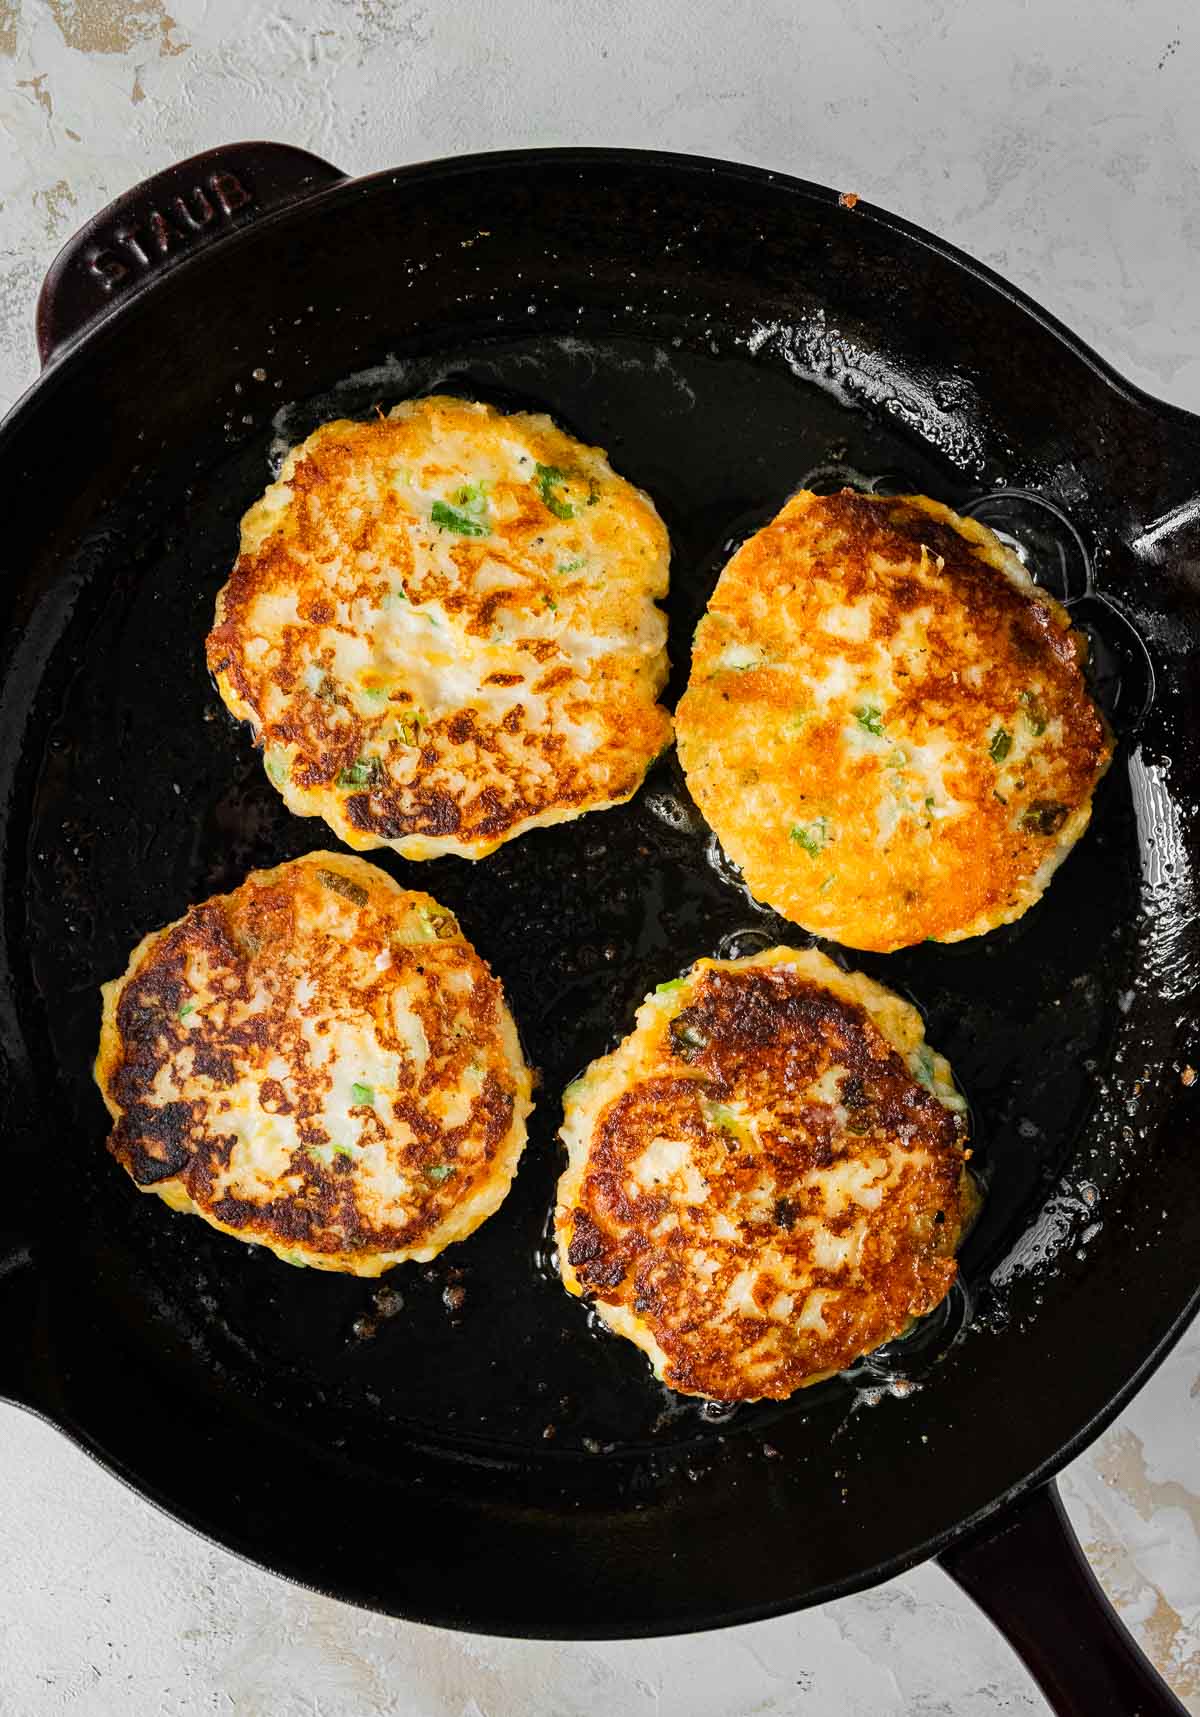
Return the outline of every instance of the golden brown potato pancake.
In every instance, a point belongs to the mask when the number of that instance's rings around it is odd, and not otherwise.
[[[106,985],[96,1078],[114,1122],[108,1148],[140,1188],[242,1240],[264,1245],[288,1262],[372,1277],[404,1260],[427,1260],[475,1230],[504,1200],[523,1148],[531,1082],[500,986],[448,913],[426,894],[405,890],[379,869],[350,855],[317,851],[271,870],[253,873],[232,893],[207,900],[137,945],[124,976]]]
[[[1081,672],[1087,645],[1057,601],[1035,586],[1018,558],[986,528],[922,496],[885,497],[845,491],[827,497],[800,491],[725,566],[696,633],[689,686],[676,714],[679,752],[691,793],[754,896],[813,932],[856,948],[888,951],[927,939],[955,941],[1012,921],[1032,906],[1089,822],[1093,790],[1111,759],[1112,739]]]
[[[405,402],[375,421],[326,423],[289,454],[278,479],[243,519],[240,555],[218,602],[206,654],[222,698],[234,715],[251,723],[271,780],[296,815],[320,815],[346,844],[361,851],[387,845],[412,860],[452,853],[478,859],[517,834],[627,800],[671,737],[670,715],[655,701],[667,675],[665,618],[655,602],[668,589],[668,535],[649,498],[613,472],[603,452],[568,437],[545,416],[500,413],[485,405],[443,396]]]
[[[633,1033],[567,1089],[562,1136],[569,1158],[557,1195],[556,1232],[562,1278],[570,1293],[590,1295],[602,1320],[647,1352],[657,1376],[676,1391],[722,1401],[786,1397],[893,1338],[942,1299],[956,1277],[955,1251],[974,1199],[965,1171],[966,1107],[945,1060],[925,1045],[921,1017],[911,1005],[862,975],[847,975],[819,952],[778,947],[739,961],[699,960],[686,977],[660,986],[641,1006]]]

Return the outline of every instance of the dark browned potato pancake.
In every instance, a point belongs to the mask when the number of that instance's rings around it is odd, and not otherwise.
[[[802,491],[725,566],[696,634],[689,686],[676,714],[679,752],[691,793],[754,896],[813,932],[856,948],[888,951],[926,939],[955,941],[1012,921],[1034,904],[1090,819],[1092,792],[1111,759],[1112,738],[1081,673],[1087,645],[1061,606],[1033,583],[1017,556],[984,527],[922,496],[884,497],[844,491],[826,497]]]
[[[500,986],[448,913],[426,894],[404,890],[378,868],[350,855],[316,852],[271,870],[253,873],[232,893],[210,899],[138,944],[124,976],[103,986],[104,1011],[95,1075],[114,1122],[108,1148],[140,1188],[244,1241],[262,1244],[289,1263],[374,1277],[402,1260],[427,1260],[476,1229],[503,1201],[523,1149],[531,1081]]]
[[[821,953],[779,947],[740,961],[700,960],[686,978],[662,985],[640,1008],[633,1033],[567,1090],[562,1135],[570,1160],[560,1183],[555,1228],[563,1282],[571,1293],[590,1295],[603,1321],[646,1351],[660,1380],[682,1393],[723,1401],[781,1398],[840,1369],[895,1336],[944,1297],[956,1276],[955,1252],[974,1199],[966,1171],[966,1107],[945,1060],[925,1044],[920,1016],[912,1006],[864,976],[844,973]]]
[[[278,479],[243,519],[239,559],[218,601],[206,657],[223,699],[234,715],[251,723],[270,779],[296,815],[321,815],[344,843],[360,851],[388,845],[411,860],[451,853],[478,859],[518,834],[627,800],[671,737],[670,715],[655,701],[667,675],[666,620],[655,601],[668,590],[668,535],[650,499],[612,471],[603,452],[571,439],[543,415],[513,414],[447,396],[405,402],[372,422],[328,422],[290,453]]]

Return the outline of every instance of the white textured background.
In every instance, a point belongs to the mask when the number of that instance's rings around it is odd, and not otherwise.
[[[61,0],[0,0],[0,407],[34,376],[33,305],[45,265],[76,224],[150,171],[197,150],[246,135],[298,142],[354,173],[466,149],[569,142],[666,147],[750,160],[856,191],[947,236],[1023,285],[1147,390],[1200,411],[1200,17],[1192,0],[837,0],[837,4],[698,0],[275,0]],[[948,1580],[931,1568],[823,1610],[720,1634],[663,1642],[558,1647],[457,1637],[362,1614],[259,1574],[162,1519],[38,1422],[0,1407],[0,1715],[166,1717],[212,1712],[251,1717],[703,1717],[981,1717],[1046,1710],[1026,1674]],[[1101,1580],[1192,1711],[1200,1715],[1200,1332],[1194,1331],[1120,1421],[1063,1479],[1068,1506]]]

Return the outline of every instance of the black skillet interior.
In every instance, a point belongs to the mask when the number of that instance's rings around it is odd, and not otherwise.
[[[441,166],[349,185],[253,228],[180,269],[48,375],[0,442],[13,503],[2,557],[8,618],[5,1041],[17,1081],[9,1176],[39,1264],[12,1278],[0,1388],[40,1409],[183,1518],[280,1570],[378,1608],[482,1630],[569,1635],[656,1632],[745,1618],[863,1585],[931,1551],[955,1528],[1064,1458],[1172,1335],[1191,1298],[1199,1227],[1180,1075],[1193,1021],[1196,726],[1186,660],[1200,629],[1186,568],[1150,567],[1127,546],[1139,527],[1185,496],[1200,425],[1125,391],[1019,302],[899,227],[786,180],[654,157],[549,154]],[[701,955],[811,940],[750,900],[721,860],[668,756],[629,806],[519,840],[483,863],[374,861],[449,904],[503,981],[542,1085],[523,1167],[503,1209],[463,1246],[376,1284],[297,1271],[138,1196],[102,1150],[106,1118],[90,1077],[101,981],[119,972],[140,934],[260,867],[332,842],[322,825],[288,815],[206,678],[201,643],[235,551],[238,521],[289,445],[323,420],[436,389],[550,413],[653,495],[672,533],[671,702],[686,681],[691,632],[724,559],[799,483],[927,491],[1011,534],[1092,637],[1095,685],[1121,740],[1089,833],[1036,910],[986,939],[883,956],[830,951],[914,999],[970,1098],[985,1205],[949,1301],[909,1338],[788,1403],[718,1410],[671,1396],[556,1283],[547,1231],[557,1171],[558,1092],[629,1027],[643,992]]]

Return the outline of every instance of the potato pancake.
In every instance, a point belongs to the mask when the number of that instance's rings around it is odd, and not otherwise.
[[[944,1297],[956,1277],[955,1251],[975,1200],[966,1170],[966,1107],[944,1058],[927,1047],[917,1009],[862,975],[847,975],[819,952],[778,947],[738,961],[700,959],[685,978],[661,985],[639,1008],[634,1032],[567,1089],[561,1135],[569,1156],[557,1195],[556,1232],[562,1278],[571,1294],[589,1294],[602,1320],[647,1352],[657,1376],[674,1390],[719,1401],[786,1397],[897,1336]]]
[[[810,931],[856,948],[889,951],[927,939],[954,942],[1016,919],[1035,903],[1090,820],[1092,791],[1111,760],[1112,736],[1084,681],[1085,641],[1059,603],[1035,585],[1018,557],[988,529],[922,496],[887,497],[844,491],[827,497],[800,491],[725,566],[696,632],[689,686],[676,714],[679,753],[690,791],[753,895]]]
[[[123,977],[106,984],[96,1078],[114,1122],[108,1148],[140,1188],[242,1240],[263,1245],[289,1263],[373,1277],[403,1260],[426,1261],[475,1230],[505,1198],[525,1142],[531,1080],[500,985],[447,912],[425,893],[407,891],[366,860],[317,851],[271,870],[252,873],[234,892],[208,900],[138,944]]]
[[[651,761],[671,742],[671,718],[655,700],[667,676],[666,621],[656,602],[668,590],[668,533],[648,497],[613,472],[603,452],[568,437],[543,415],[501,414],[486,405],[440,396],[405,402],[372,422],[328,422],[289,454],[278,479],[242,520],[240,555],[218,602],[206,654],[222,698],[233,715],[250,722],[270,779],[296,815],[320,815],[344,843],[360,851],[387,845],[411,860],[451,853],[478,859],[520,833],[622,802],[636,792]]]

